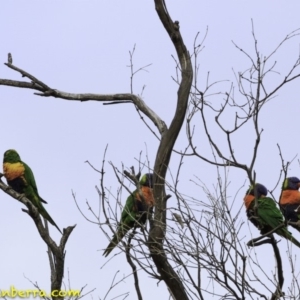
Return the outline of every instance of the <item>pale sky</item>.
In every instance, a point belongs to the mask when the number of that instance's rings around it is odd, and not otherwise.
[[[138,160],[141,150],[143,162],[148,157],[152,168],[159,142],[141,121],[133,105],[127,104],[104,106],[99,102],[77,102],[36,96],[29,90],[0,86],[1,141],[0,148],[1,155],[8,149],[16,149],[22,158],[33,170],[40,194],[48,203],[46,209],[61,229],[71,225],[77,224],[66,246],[65,284],[70,273],[71,288],[78,289],[87,284],[86,291],[94,288],[93,297],[103,299],[115,273],[119,270],[118,280],[131,272],[123,254],[114,258],[103,267],[108,260],[101,255],[109,242],[97,225],[89,223],[82,217],[75,204],[72,195],[72,189],[81,208],[86,215],[92,218],[86,206],[86,200],[98,212],[98,197],[95,186],[99,184],[99,175],[85,163],[86,159],[100,170],[105,148],[107,144],[105,186],[111,193],[112,204],[120,186],[108,161],[113,162],[119,169],[138,168]],[[170,76],[175,76],[174,48],[156,13],[153,1],[104,1],[47,1],[18,0],[1,2],[0,19],[0,61],[7,62],[7,53],[11,51],[14,65],[30,73],[53,88],[72,93],[130,93],[129,51],[136,45],[134,60],[135,70],[151,63],[146,72],[139,72],[134,79],[134,93],[141,94],[144,84],[143,100],[169,125],[175,111],[177,86]],[[283,39],[288,33],[300,27],[299,15],[300,4],[297,0],[283,1],[175,1],[165,0],[172,19],[180,21],[180,30],[186,45],[192,54],[195,35],[199,32],[202,39],[208,26],[208,34],[200,58],[199,87],[204,88],[208,71],[211,82],[226,79],[230,82],[220,85],[220,91],[229,90],[231,80],[236,84],[232,70],[243,71],[250,66],[247,58],[232,45],[232,40],[251,55],[255,52],[250,23],[253,19],[259,50],[266,57]],[[32,220],[21,211],[23,205],[0,191],[2,210],[0,221],[1,246],[0,265],[0,289],[7,289],[12,285],[19,289],[34,288],[25,276],[45,290],[50,291],[50,273],[46,246],[39,236]],[[288,161],[299,153],[297,141],[299,112],[299,80],[285,86],[262,111],[260,125],[264,130],[255,168],[258,180],[272,190],[277,181],[281,166],[276,143],[280,144],[284,157]],[[197,176],[211,189],[217,180],[215,168],[193,157],[185,159],[179,186],[181,192],[197,199],[206,201],[202,189],[189,181]],[[286,43],[274,58],[278,64],[276,69],[280,74],[271,75],[267,83],[269,87],[276,86],[299,55],[300,35]],[[250,124],[236,138],[234,148],[238,158],[248,164],[253,146],[253,130]],[[168,292],[163,282],[158,283],[141,274],[140,281],[144,299],[168,299]],[[237,211],[242,205],[242,199],[248,184],[246,173],[232,169],[230,173],[228,195],[233,198],[240,187],[246,182],[246,187],[240,191]],[[129,299],[136,299],[131,277],[115,288],[107,299],[129,291]],[[210,156],[210,147],[203,139],[203,129],[200,123],[195,123],[197,129],[196,142],[201,153]],[[0,79],[26,80],[17,73],[2,64],[0,70]],[[258,236],[258,231],[246,222],[241,237],[245,243],[253,236]],[[185,124],[176,144],[176,150],[183,150],[187,144]],[[180,156],[173,154],[167,179],[171,181],[170,173],[176,174]],[[220,136],[212,117],[209,125],[215,138],[222,143],[224,138]],[[296,159],[290,168],[289,175],[300,177],[299,163]],[[262,263],[269,248],[265,246],[255,250]],[[57,243],[62,235],[50,224],[51,235]],[[286,260],[287,243],[283,240],[279,243],[282,256]],[[286,269],[284,289],[288,285],[290,272]],[[167,202],[170,207],[176,207],[175,197]],[[123,205],[128,195],[124,189],[122,195]],[[300,233],[290,229],[294,236],[300,240]],[[271,272],[274,266],[273,255],[270,259]],[[242,208],[241,219],[246,221],[246,216]],[[275,195],[280,195],[280,188],[276,188]],[[225,123],[233,124],[229,116]],[[300,250],[293,247],[294,255]],[[119,252],[115,249],[109,257]]]

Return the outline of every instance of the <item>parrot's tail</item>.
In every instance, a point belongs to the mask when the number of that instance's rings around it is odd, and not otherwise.
[[[40,214],[48,221],[54,226],[58,229],[58,231],[62,234],[61,230],[59,228],[51,217],[44,208],[40,210]]]
[[[287,230],[285,230],[281,232],[280,231],[280,235],[284,237],[289,240],[298,247],[300,248],[300,242],[292,236],[292,234]]]
[[[290,241],[294,244],[300,248],[300,245],[299,241],[298,241],[294,238],[291,236]]]
[[[126,234],[129,230],[130,228],[128,227],[124,227],[126,228],[119,228],[117,232],[113,237],[111,241],[105,250],[103,254],[106,257],[110,254],[112,250],[116,247],[121,240]]]

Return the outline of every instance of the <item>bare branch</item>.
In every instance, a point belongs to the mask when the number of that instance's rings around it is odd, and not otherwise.
[[[67,227],[63,229],[63,234],[59,246],[54,242],[50,236],[47,227],[45,228],[43,224],[39,213],[37,208],[32,204],[30,200],[23,195],[16,192],[11,188],[3,183],[1,177],[4,175],[0,173],[0,187],[4,192],[25,205],[29,209],[25,211],[30,215],[33,220],[36,226],[41,237],[44,241],[48,247],[48,251],[50,263],[51,271],[51,291],[57,290],[61,290],[62,281],[64,273],[65,247],[69,237],[76,225]],[[50,256],[50,251],[54,257]]]
[[[115,94],[77,94],[69,93],[50,88],[50,87],[35,77],[21,69],[9,64],[5,64],[9,67],[21,73],[23,77],[28,77],[32,81],[31,83],[19,81],[8,80],[4,79],[0,79],[0,85],[3,85],[31,89],[40,91],[42,93],[33,93],[36,95],[47,97],[52,97],[75,101],[82,101],[80,102],[88,101],[111,102],[115,103],[120,101],[120,103],[124,102],[128,103],[128,99],[132,103],[150,119],[158,129],[161,136],[167,129],[166,125],[154,111],[149,108],[143,100],[139,96],[132,94],[125,93]]]

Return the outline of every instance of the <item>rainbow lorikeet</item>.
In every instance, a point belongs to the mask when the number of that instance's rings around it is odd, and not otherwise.
[[[8,185],[11,187],[17,192],[26,196],[38,210],[40,214],[61,232],[61,231],[41,203],[48,203],[40,197],[38,191],[33,173],[30,167],[25,163],[21,159],[17,151],[11,149],[4,152],[3,167],[3,171],[7,181]]]
[[[290,224],[292,226],[299,231],[300,231],[300,210],[298,213],[298,209],[300,206],[300,193],[298,190],[300,186],[300,179],[296,177],[289,177],[284,180],[282,187],[282,192],[281,197],[279,202],[280,206],[281,209],[286,220],[287,221],[296,222],[294,223],[298,222],[299,226]]]
[[[147,212],[153,207],[155,203],[154,201],[152,188],[153,188],[153,173],[148,173],[143,175],[140,181],[140,191],[142,194],[142,200],[138,190],[135,190],[127,199],[121,215],[121,220],[116,232],[113,237],[111,241],[105,250],[103,254],[104,256],[108,256],[112,250],[116,247],[119,242],[126,234],[129,230],[140,224],[145,224],[147,219]]]
[[[257,183],[254,189],[252,185],[246,193],[244,199],[244,203],[246,207],[246,211],[248,219],[260,230],[261,234],[265,234],[269,232],[273,229],[284,223],[284,219],[282,213],[277,207],[275,202],[272,198],[266,197],[267,193],[268,193],[267,189],[264,185]],[[275,233],[289,240],[300,248],[300,243],[296,239],[292,237],[292,234],[288,231],[286,227],[282,227],[275,231]],[[257,207],[256,212],[254,207],[255,205],[255,193],[257,197]]]

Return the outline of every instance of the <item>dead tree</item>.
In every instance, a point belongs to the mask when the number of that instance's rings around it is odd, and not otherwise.
[[[245,249],[239,236],[242,223],[239,218],[239,213],[233,214],[227,199],[227,184],[219,180],[215,195],[204,188],[208,201],[185,197],[177,188],[176,182],[174,187],[166,182],[166,174],[174,147],[188,110],[187,127],[188,147],[182,158],[194,156],[225,170],[232,166],[244,170],[251,184],[255,183],[255,165],[262,132],[259,126],[259,116],[262,108],[282,86],[298,78],[300,74],[293,74],[300,62],[298,57],[290,71],[278,85],[269,91],[264,84],[264,78],[274,69],[274,65],[268,66],[268,62],[277,49],[268,56],[262,57],[259,53],[255,36],[253,31],[256,53],[256,57],[252,58],[243,49],[235,46],[250,59],[251,65],[247,71],[236,74],[238,90],[244,97],[244,102],[238,103],[233,94],[233,84],[224,95],[225,100],[217,107],[209,102],[208,94],[215,83],[207,83],[203,89],[198,86],[197,75],[197,59],[193,70],[191,56],[186,47],[180,32],[179,21],[174,21],[169,14],[164,0],[154,0],[156,11],[176,51],[179,76],[175,113],[169,126],[137,95],[131,93],[109,94],[74,94],[54,89],[28,72],[14,65],[10,61],[4,65],[19,73],[30,81],[20,81],[0,79],[0,85],[36,90],[35,95],[43,97],[53,97],[73,101],[96,101],[108,104],[117,104],[132,103],[139,113],[143,113],[157,128],[160,142],[153,169],[154,177],[154,195],[156,203],[150,230],[145,229],[140,236],[135,235],[135,228],[128,238],[127,243],[123,244],[127,260],[133,270],[138,298],[142,299],[136,274],[136,264],[155,279],[164,281],[174,299],[204,299],[209,295],[218,296],[222,299],[241,299],[262,297],[267,300],[266,289],[274,299],[281,296],[283,270],[279,269],[277,279],[272,281],[270,286],[261,281],[258,289],[250,283],[257,278],[256,272],[247,271],[248,262],[255,264],[254,260]],[[253,121],[255,135],[253,155],[248,163],[238,161],[232,141],[232,135],[250,121]],[[202,126],[212,150],[213,156],[208,159],[196,148],[192,123],[194,118],[198,113],[202,118]],[[210,133],[206,110],[215,112],[214,120],[228,140],[227,148],[224,152]],[[170,209],[181,227],[172,227],[168,214],[166,184],[175,193],[179,207]],[[233,127],[227,130],[219,118],[229,106],[242,112],[236,114]],[[99,197],[105,205],[105,195],[102,179]],[[202,281],[207,275],[210,280],[212,287],[203,286]],[[194,47],[193,57],[197,58],[202,44]],[[131,242],[134,238],[139,246],[131,252]],[[296,31],[286,37],[279,47],[287,40],[299,34]],[[214,288],[215,283],[222,289],[219,295]],[[250,91],[245,88],[244,81],[251,85]],[[28,201],[23,201],[35,212]],[[278,266],[280,254],[276,256]],[[118,177],[122,186],[124,180]],[[117,176],[119,171],[113,166]],[[273,242],[274,252],[277,244]],[[196,77],[193,84],[193,73]],[[139,259],[138,255],[142,256],[144,260]],[[102,169],[101,174],[103,179],[104,172]],[[144,251],[146,244],[148,253]],[[260,291],[261,286],[265,292]],[[106,219],[111,219],[107,214]],[[192,209],[195,204],[196,210]]]

